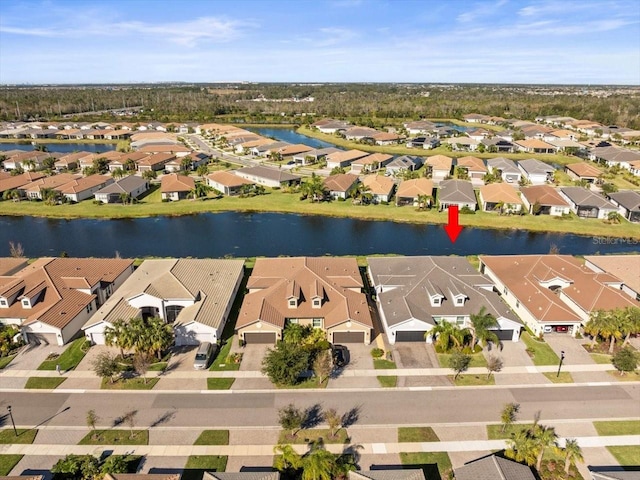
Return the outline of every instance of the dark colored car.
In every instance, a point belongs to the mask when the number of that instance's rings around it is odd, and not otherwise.
[[[342,367],[348,364],[350,360],[350,356],[349,351],[347,347],[343,345],[332,345],[332,354],[334,366],[338,367]]]

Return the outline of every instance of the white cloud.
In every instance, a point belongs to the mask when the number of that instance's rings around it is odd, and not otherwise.
[[[467,10],[456,17],[457,21],[463,23],[468,23],[491,15],[500,14],[500,8],[506,4],[507,4],[508,0],[497,0],[499,1],[488,3],[481,3],[474,7]],[[461,5],[465,5],[463,2]]]

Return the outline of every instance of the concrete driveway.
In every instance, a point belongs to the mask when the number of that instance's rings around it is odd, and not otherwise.
[[[397,343],[392,347],[393,357],[398,368],[431,368],[438,367],[437,360],[432,345],[421,342],[408,342],[404,343]],[[431,352],[428,351],[429,348]]]
[[[194,369],[193,365],[195,358],[195,354],[198,346],[194,345],[190,346],[172,347],[172,354],[168,362],[167,371],[193,371]]]
[[[93,364],[96,358],[102,353],[110,353],[115,355],[119,355],[120,351],[117,347],[111,347],[104,345],[93,345],[88,351],[76,368],[76,370],[89,371],[93,371]]]
[[[239,350],[243,355],[240,367],[240,371],[260,371],[262,367],[262,361],[266,353],[267,349],[275,347],[269,344],[249,344]]]
[[[504,367],[525,366],[531,366],[534,364],[526,351],[526,346],[523,341],[515,342],[504,341],[502,344],[501,348],[492,345],[490,351],[487,346],[483,351],[484,356],[488,359],[492,355],[502,358]]]
[[[560,357],[563,350],[565,353],[565,357],[563,363],[567,365],[586,364],[593,364],[595,363],[587,351],[582,346],[583,343],[588,343],[588,339],[577,339],[567,334],[559,334],[545,334],[544,337],[545,342],[553,349],[556,354]]]
[[[370,370],[374,368],[373,363],[373,359],[371,355],[371,351],[376,345],[352,344],[346,344],[350,354],[350,360],[349,364],[345,366],[344,370]]]
[[[60,354],[67,348],[66,346],[48,345],[36,345],[30,344],[22,348],[20,352],[5,369],[20,370],[37,370],[41,363],[46,360],[49,354],[54,353]]]

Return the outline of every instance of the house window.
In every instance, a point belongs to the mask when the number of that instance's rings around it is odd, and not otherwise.
[[[169,323],[173,323],[177,318],[182,310],[183,310],[184,306],[178,305],[170,305],[165,308],[166,314],[166,322]]]
[[[508,291],[506,287],[504,287],[503,292],[505,295],[508,295]]]
[[[465,322],[465,317],[463,316],[457,316],[456,319],[456,324],[459,325],[463,325]]]
[[[313,299],[313,307],[316,308],[320,308],[321,306],[321,300],[320,298],[317,298]]]
[[[0,306],[7,306],[7,301],[4,299],[0,299]]]
[[[456,305],[458,306],[462,306],[464,303],[464,298],[462,297],[460,297],[456,299]]]
[[[516,308],[519,308],[520,307],[520,303],[518,299],[516,302]]]
[[[23,307],[30,308],[30,301],[27,299],[23,299],[22,302]]]
[[[291,298],[293,299],[289,299],[288,304],[289,308],[295,308],[297,306],[297,302],[295,298]]]
[[[316,328],[321,328],[322,326],[322,318],[313,318],[312,323],[313,327]]]
[[[93,303],[89,303],[91,304],[88,304],[86,308],[86,312],[89,313],[93,310]]]
[[[299,323],[299,319],[295,318],[291,318],[293,319],[289,319],[288,322],[292,324],[297,324]]]

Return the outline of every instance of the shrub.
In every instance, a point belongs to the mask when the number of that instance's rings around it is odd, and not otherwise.
[[[371,350],[371,354],[373,358],[381,358],[384,354],[384,350],[383,350],[379,348],[375,348]]]

